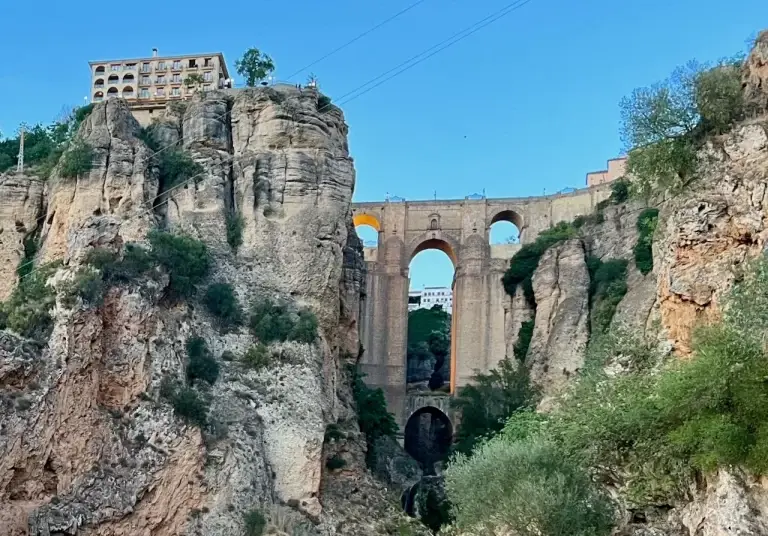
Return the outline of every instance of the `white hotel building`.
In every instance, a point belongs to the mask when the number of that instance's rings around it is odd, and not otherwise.
[[[408,310],[411,311],[418,309],[430,309],[435,305],[441,306],[444,310],[450,314],[452,313],[452,290],[447,287],[425,287],[421,290],[409,290]]]

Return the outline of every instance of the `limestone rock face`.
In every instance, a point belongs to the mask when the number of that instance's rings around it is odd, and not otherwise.
[[[678,353],[689,353],[691,331],[697,323],[718,317],[722,296],[731,286],[744,262],[756,256],[764,249],[768,232],[766,227],[768,175],[768,137],[765,124],[755,123],[743,126],[708,145],[704,152],[706,163],[697,189],[671,201],[662,208],[654,242],[654,270],[657,282],[657,300],[663,329]]]
[[[759,113],[768,111],[768,30],[764,30],[756,40],[753,48],[747,59],[743,68],[743,82],[745,102],[752,113]]]
[[[0,301],[6,300],[10,295],[17,281],[16,269],[24,256],[24,239],[42,226],[41,214],[43,209],[44,195],[44,184],[39,178],[9,173],[0,177],[0,230]]]
[[[243,533],[244,514],[280,502],[296,508],[316,525],[311,534],[385,534],[400,522],[396,500],[364,470],[365,441],[357,428],[352,395],[343,373],[344,364],[356,358],[364,263],[350,220],[354,170],[346,145],[346,125],[339,109],[317,112],[318,93],[314,90],[266,89],[198,94],[184,109],[171,110],[152,132],[158,144],[176,143],[204,169],[199,177],[185,177],[174,190],[159,184],[158,171],[124,102],[115,99],[96,105],[77,135],[94,148],[94,167],[86,176],[66,180],[54,172],[46,200],[42,186],[33,180],[6,179],[9,203],[0,214],[0,225],[19,228],[2,250],[15,270],[22,233],[32,232],[41,206],[48,205],[41,241],[42,258],[65,263],[48,283],[60,291],[95,246],[117,251],[127,242],[142,242],[148,230],[156,225],[198,236],[211,250],[214,268],[210,280],[231,282],[246,311],[254,300],[270,297],[309,307],[319,317],[320,335],[315,344],[277,343],[269,346],[271,365],[256,371],[243,366],[238,359],[256,342],[246,326],[222,332],[199,298],[173,303],[163,298],[169,280],[159,272],[152,277],[111,288],[98,308],[59,299],[53,312],[54,330],[47,344],[39,346],[0,331],[0,522],[10,536],[181,536],[226,536]],[[175,414],[162,388],[165,382],[186,385],[186,341],[195,336],[203,338],[220,368],[217,381],[203,392],[210,405],[205,428],[193,427]],[[328,473],[324,463],[335,450],[355,461],[342,474]],[[245,224],[241,246],[234,249],[227,241],[227,222],[239,216]],[[347,438],[330,448],[324,433],[330,423],[344,423]]]
[[[526,299],[523,291],[522,286],[518,286],[513,297],[509,299],[509,305],[505,309],[505,330],[506,356],[510,358],[514,357],[514,347],[518,341],[520,329],[523,323],[532,320],[534,311]]]
[[[588,317],[589,276],[586,265],[584,247],[581,240],[573,239],[549,248],[542,256],[533,277],[533,288],[537,305],[534,330],[526,361],[531,373],[531,380],[542,389],[544,395],[543,406],[547,405],[549,399],[561,391],[568,381],[583,365],[585,349],[589,338]]]
[[[151,166],[149,149],[137,137],[140,128],[124,100],[111,99],[96,106],[80,127],[78,136],[93,149],[93,166],[88,173],[76,178],[63,178],[56,169],[49,180],[50,188],[46,218],[43,233],[42,260],[48,261],[76,256],[81,252],[70,249],[71,236],[79,233],[80,229],[92,225],[91,221],[102,216],[115,216],[120,218],[120,233],[125,241],[140,241],[156,221],[152,206],[158,191],[157,173]]]

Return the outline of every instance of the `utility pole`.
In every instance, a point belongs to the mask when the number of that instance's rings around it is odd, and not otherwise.
[[[25,130],[25,126],[23,123],[20,128],[20,145],[17,163],[17,173],[23,173],[24,169],[24,148]]]

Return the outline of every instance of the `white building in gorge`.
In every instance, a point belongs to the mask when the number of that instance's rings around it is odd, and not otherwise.
[[[429,309],[436,305],[441,306],[447,313],[452,314],[452,290],[447,287],[425,287],[421,290],[409,290],[408,310],[411,311],[418,309]]]

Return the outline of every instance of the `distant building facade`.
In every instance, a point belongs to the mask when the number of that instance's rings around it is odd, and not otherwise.
[[[105,99],[119,97],[126,99],[134,115],[142,126],[148,125],[170,101],[186,98],[198,91],[222,88],[230,85],[228,69],[222,53],[167,56],[159,56],[157,50],[153,48],[153,56],[143,58],[97,61],[89,62],[91,73],[91,102],[99,102]],[[191,85],[185,83],[190,76],[198,81]]]
[[[441,306],[444,310],[450,314],[452,313],[452,290],[447,287],[424,287],[423,290],[409,290],[408,310],[413,311],[419,309],[430,309],[436,305]]]
[[[619,157],[607,161],[607,169],[588,173],[586,177],[586,183],[588,187],[604,184],[615,180],[624,176],[626,172],[626,165],[627,157]]]

